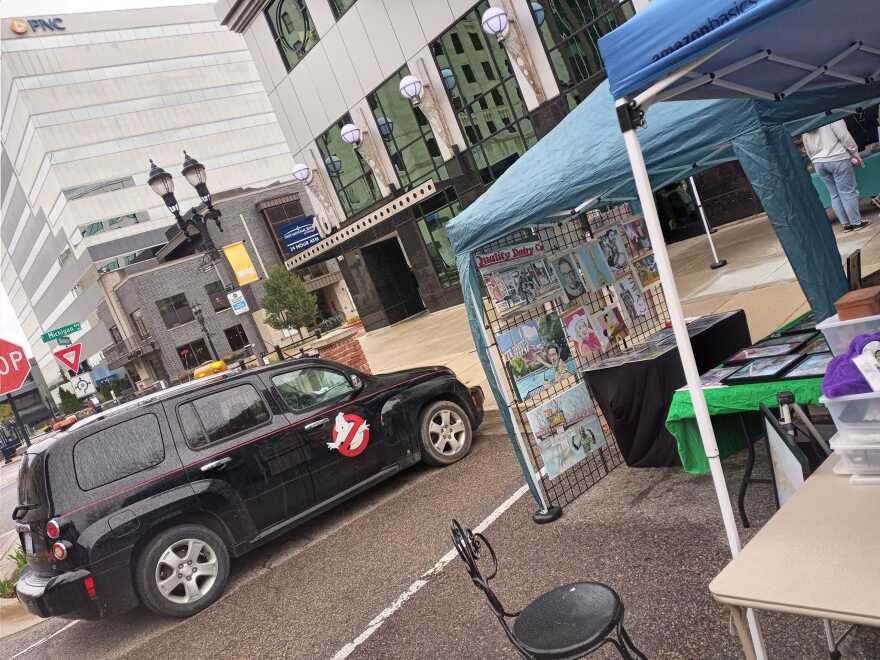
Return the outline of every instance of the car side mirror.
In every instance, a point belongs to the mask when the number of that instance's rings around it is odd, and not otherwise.
[[[355,392],[358,392],[362,390],[364,386],[362,379],[356,374],[351,374],[350,377],[351,384]]]

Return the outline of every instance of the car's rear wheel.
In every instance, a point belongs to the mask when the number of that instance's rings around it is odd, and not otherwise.
[[[422,452],[422,457],[425,463],[438,466],[448,465],[461,459],[469,453],[472,442],[472,427],[469,417],[459,405],[450,401],[437,401],[428,406],[422,413],[420,421],[420,429]]]
[[[182,524],[164,530],[156,535],[141,552],[135,570],[135,583],[143,604],[153,611],[167,616],[188,617],[206,608],[220,596],[226,586],[229,570],[229,555],[225,543],[216,533],[204,526],[195,524]]]

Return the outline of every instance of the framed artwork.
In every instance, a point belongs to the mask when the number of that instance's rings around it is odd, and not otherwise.
[[[704,388],[722,387],[723,385],[722,381],[728,376],[738,371],[741,367],[738,365],[735,366],[725,367],[726,366],[717,367],[709,371],[702,375],[701,382]]]
[[[800,333],[775,336],[760,341],[754,346],[759,347],[788,344],[796,344],[800,343],[799,347],[811,340],[816,336],[815,330]]]
[[[823,335],[820,334],[810,341],[799,350],[803,354],[810,355],[818,353],[823,353],[829,351],[830,349]]]
[[[766,346],[755,346],[744,349],[740,351],[726,360],[724,364],[729,364],[745,362],[759,358],[763,358],[786,355],[800,346],[800,342],[790,344],[782,344]]]
[[[723,384],[729,385],[774,380],[779,379],[785,371],[803,357],[799,354],[757,358],[742,366],[738,370],[722,379]]]
[[[778,333],[779,334],[794,334],[809,330],[815,330],[816,322],[815,316],[813,312],[810,312],[799,319],[796,324]]]
[[[611,227],[602,233],[597,239],[610,269],[616,279],[625,276],[629,274],[629,257],[626,249],[622,230],[618,227]]]
[[[597,292],[606,287],[612,286],[614,282],[614,276],[607,262],[603,251],[598,241],[590,241],[578,251],[578,259],[585,274],[587,284],[591,290]]]
[[[614,287],[619,302],[629,320],[630,324],[634,325],[649,316],[649,307],[642,290],[632,273],[627,272],[625,276],[616,281]]]
[[[785,378],[811,378],[824,377],[828,365],[833,358],[833,354],[830,352],[816,353],[807,355],[784,375]]]
[[[629,332],[618,305],[613,304],[606,307],[603,311],[596,313],[591,316],[591,322],[593,327],[602,339],[610,343],[627,336]]]
[[[603,334],[598,333],[592,323],[588,310],[584,306],[579,306],[562,314],[562,321],[568,340],[574,344],[577,355],[582,359],[587,359],[593,354],[600,353],[606,350],[610,344],[610,339]]]
[[[606,441],[598,416],[585,384],[581,383],[559,394],[526,414],[529,424],[550,479],[555,479],[604,445]]]
[[[488,253],[477,254],[475,258],[494,308],[502,316],[522,311],[561,295],[558,280],[544,258],[544,249],[541,242],[517,243]]]
[[[633,261],[633,265],[640,284],[642,288],[646,288],[660,281],[660,277],[656,265],[655,259],[653,254],[649,254]]]
[[[585,286],[578,269],[576,256],[572,253],[568,253],[551,257],[550,262],[561,287],[562,292],[566,302],[573,300],[585,294],[586,290]]]
[[[651,249],[651,245],[646,225],[643,217],[639,217],[625,222],[621,225],[624,231],[626,237],[634,253],[639,253]]]
[[[559,315],[555,311],[535,319],[528,320],[496,335],[496,341],[504,363],[520,401],[525,401],[542,391],[547,387],[576,374],[577,368],[576,363],[572,356]]]

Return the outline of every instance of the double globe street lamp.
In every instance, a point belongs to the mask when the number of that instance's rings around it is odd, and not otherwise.
[[[174,216],[181,231],[187,234],[187,227],[193,227],[199,232],[203,249],[214,261],[217,250],[207,229],[207,220],[213,220],[219,231],[223,231],[220,220],[222,213],[212,205],[211,195],[206,184],[206,169],[200,162],[190,156],[184,151],[184,160],[181,173],[195,189],[207,209],[204,213],[200,212],[200,207],[191,208],[188,219],[180,214],[179,205],[174,192],[173,176],[150,160],[150,168],[147,181],[152,190],[161,197],[166,206]]]

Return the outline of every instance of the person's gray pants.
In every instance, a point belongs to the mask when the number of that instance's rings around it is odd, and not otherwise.
[[[858,226],[861,222],[859,207],[859,197],[854,169],[849,159],[836,161],[815,163],[816,172],[825,185],[829,192],[833,211],[843,226]]]

